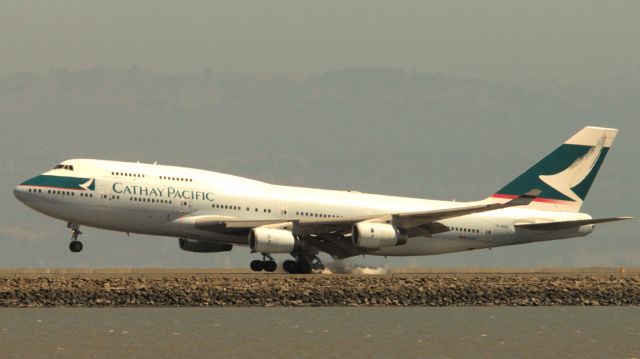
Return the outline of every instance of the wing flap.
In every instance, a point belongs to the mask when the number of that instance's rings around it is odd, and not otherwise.
[[[577,227],[585,225],[619,221],[623,220],[634,219],[634,217],[613,217],[611,218],[590,219],[582,220],[562,221],[554,222],[540,223],[536,223],[516,224],[515,227],[520,228],[532,230],[556,230],[568,228]]]

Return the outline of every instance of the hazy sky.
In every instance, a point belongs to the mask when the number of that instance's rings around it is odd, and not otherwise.
[[[134,65],[157,72],[173,74],[203,71],[257,73],[319,73],[331,69],[349,67],[389,67],[426,72],[436,72],[488,79],[525,78],[574,80],[590,77],[610,77],[637,67],[640,63],[640,1],[513,1],[342,1],[86,1],[5,1],[0,2],[0,75],[22,71],[46,72],[53,68],[128,67]]]
[[[65,159],[83,157],[163,163],[201,168],[283,184],[440,199],[475,200],[488,195],[536,161],[577,130],[589,124],[621,128],[621,133],[583,209],[595,217],[638,215],[640,167],[637,160],[640,125],[640,1],[322,1],[0,1],[0,213],[0,267],[143,266],[244,266],[255,257],[242,247],[229,254],[203,255],[179,251],[176,239],[117,233],[86,228],[85,249],[80,256],[67,250],[69,234],[64,223],[32,211],[13,198],[12,187]],[[637,220],[600,226],[591,237],[491,250],[404,259],[355,258],[365,263],[442,266],[637,266],[640,253]],[[270,73],[292,74],[300,76],[263,76]],[[37,74],[11,76],[24,71]]]

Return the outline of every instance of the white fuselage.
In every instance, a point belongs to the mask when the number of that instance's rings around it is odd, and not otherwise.
[[[117,231],[208,240],[247,246],[247,233],[221,234],[196,228],[193,223],[183,219],[199,214],[215,215],[232,219],[280,219],[284,222],[297,219],[353,217],[369,215],[424,211],[459,206],[465,203],[377,195],[348,191],[325,190],[275,185],[239,177],[196,169],[148,164],[82,159],[62,162],[69,168],[54,169],[16,187],[14,191],[17,198],[33,209],[52,217],[77,224]],[[406,244],[381,249],[369,254],[389,256],[427,255],[588,235],[593,229],[592,225],[566,230],[550,231],[543,233],[514,228],[514,224],[589,219],[588,214],[537,210],[524,208],[508,208],[439,221],[452,230],[426,237],[411,237]],[[64,187],[65,181],[74,178],[86,179],[85,190]]]

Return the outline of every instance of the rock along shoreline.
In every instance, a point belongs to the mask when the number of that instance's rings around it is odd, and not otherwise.
[[[554,306],[640,305],[640,275],[628,276],[523,276],[495,275],[471,277],[420,275],[400,275],[360,276],[340,275],[273,276],[183,276],[155,278],[146,278],[142,276],[103,278],[64,277],[10,277],[0,278],[0,307],[212,307],[236,306],[241,307],[370,306]]]

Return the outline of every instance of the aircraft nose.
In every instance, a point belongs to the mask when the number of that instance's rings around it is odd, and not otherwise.
[[[22,187],[19,185],[15,187],[13,191],[14,195],[19,201],[23,202],[24,200],[25,195],[24,192],[24,188],[20,188]]]

